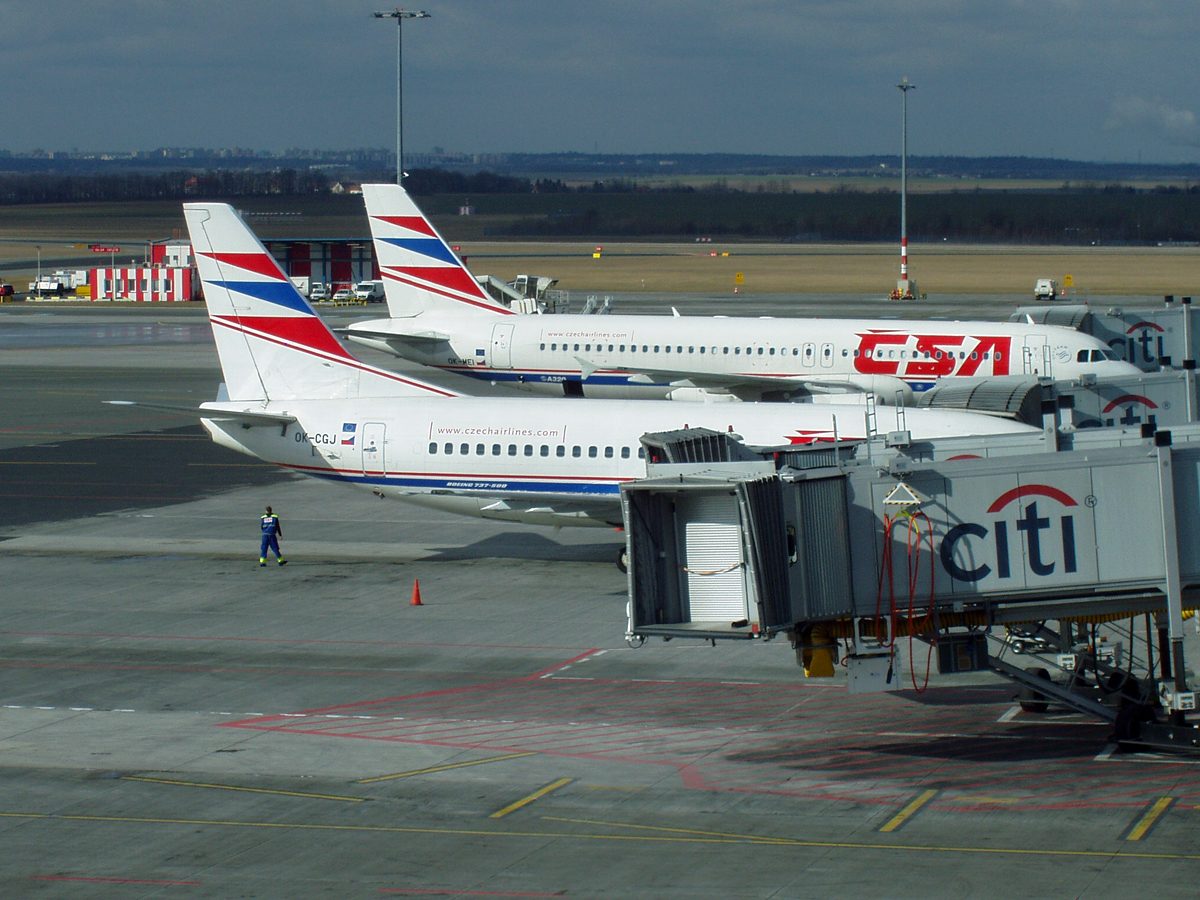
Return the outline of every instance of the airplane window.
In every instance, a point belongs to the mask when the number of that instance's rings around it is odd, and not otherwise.
[[[683,350],[682,346],[679,346],[676,348],[678,353],[682,353],[684,351]]]
[[[604,454],[605,458],[613,458],[614,454],[613,446],[606,446]]]
[[[706,353],[706,347],[702,346],[701,346],[699,351],[702,355]]]
[[[936,359],[941,359],[943,355],[941,351],[936,351],[934,355]]]
[[[549,457],[549,445],[540,445],[540,457]]]
[[[741,351],[741,347],[735,347],[734,350],[735,355],[740,355]]]
[[[750,356],[753,352],[753,348],[749,347],[746,348],[746,354]]]
[[[492,456],[501,456],[501,444],[492,444]]]
[[[630,448],[626,446],[621,448],[621,459],[629,459],[631,454],[630,453]]]
[[[773,347],[769,349],[769,355],[775,355],[776,351],[777,350]]]
[[[557,343],[552,343],[551,346],[551,350],[556,352],[557,348]]]
[[[511,443],[508,447],[508,456],[517,456],[517,445]]]
[[[476,444],[476,455],[485,455],[485,444]]]
[[[643,353],[648,352],[649,348],[648,349],[648,345],[642,345],[642,351]]]
[[[580,347],[579,343],[574,345],[574,350],[577,351],[579,351]]]
[[[906,352],[905,350],[901,350],[900,354],[900,358],[902,359],[906,358]]]
[[[524,454],[527,458],[533,456],[534,449],[532,445],[525,445],[524,450]]]
[[[623,345],[619,345],[619,352],[620,352],[624,353],[626,345],[622,344]]]
[[[429,445],[429,453],[436,456],[438,446],[436,442],[431,442]]]
[[[810,358],[813,354],[813,347],[809,346],[805,348],[805,356]],[[869,355],[870,350],[867,354]]]
[[[999,360],[1003,357],[1000,351],[996,351],[994,357],[994,359]]]
[[[612,344],[608,345],[608,351],[611,352],[613,351],[614,347],[614,345],[610,345]]]
[[[654,348],[654,352],[657,353],[660,351],[660,346],[655,344]]]
[[[826,346],[823,350],[823,354],[825,358],[829,358],[831,355],[832,349],[830,346]]]
[[[585,351],[590,352],[591,350],[591,345],[590,343],[585,345]]]
[[[444,446],[444,453],[447,455],[453,455],[453,443],[446,443]]]
[[[853,356],[857,359],[860,355],[860,350],[856,348],[853,352]]]
[[[723,353],[724,355],[728,355],[729,351],[729,347],[724,347],[723,349]]]
[[[965,359],[966,355],[964,351],[960,351],[959,354],[959,359]]]
[[[1087,362],[1089,357],[1089,352],[1087,349],[1078,351],[1077,356],[1077,362]]]
[[[1104,359],[1112,361],[1118,361],[1119,357],[1111,350],[1101,350]]]
[[[849,353],[848,349],[843,348],[842,353],[842,357],[844,358],[848,357]]]
[[[635,353],[637,352],[637,345],[630,345],[630,352]]]
[[[891,358],[895,358],[895,352],[897,352],[893,349],[888,351],[888,357]]]
[[[666,345],[665,350],[666,353],[670,353],[672,348],[668,345]]]
[[[595,446],[590,446],[588,452],[589,458],[596,458],[598,454],[598,448]]]
[[[645,459],[645,450],[644,446],[639,446],[638,451],[638,459]]]
[[[469,455],[470,451],[470,445],[466,443],[461,444],[459,449],[460,455]]]
[[[556,447],[556,451],[555,455],[560,458],[565,457],[566,449],[565,445],[559,445]]]
[[[989,352],[985,351],[983,354],[983,359],[985,360],[989,359]]]
[[[538,348],[543,351],[547,348],[546,347],[545,343],[541,343]]]
[[[971,354],[971,359],[974,360],[978,358],[978,356],[977,352],[973,351]]]
[[[572,448],[572,457],[577,458],[581,457],[582,453],[582,448],[578,445],[574,445]]]
[[[688,354],[696,352],[693,346],[689,346],[688,349]]]

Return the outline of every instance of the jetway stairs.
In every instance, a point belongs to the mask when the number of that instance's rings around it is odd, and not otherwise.
[[[622,486],[629,589],[627,640],[636,646],[648,639],[789,639],[808,677],[831,676],[838,661],[847,668],[851,692],[924,688],[930,665],[947,674],[987,669],[1017,683],[1022,707],[1035,712],[1059,703],[1112,723],[1115,739],[1125,744],[1200,751],[1200,728],[1189,719],[1196,705],[1184,658],[1185,613],[1200,601],[1200,475],[1200,425],[1061,429],[1063,408],[1046,400],[1042,434],[913,441],[901,430],[882,438],[809,447],[745,448],[734,436],[698,430],[645,436],[649,476]]]

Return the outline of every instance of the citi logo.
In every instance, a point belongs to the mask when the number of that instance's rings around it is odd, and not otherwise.
[[[1026,565],[1034,576],[1047,577],[1058,571],[1068,575],[1077,571],[1075,520],[1074,511],[1080,504],[1063,490],[1048,485],[1034,484],[1012,489],[999,496],[987,509],[987,514],[994,517],[985,523],[965,522],[952,527],[941,541],[940,552],[942,566],[955,580],[977,582],[994,574],[999,579],[1012,578],[1015,558],[1017,565]],[[968,537],[982,539],[994,552],[994,565],[984,562],[968,569],[954,558],[961,542]]]

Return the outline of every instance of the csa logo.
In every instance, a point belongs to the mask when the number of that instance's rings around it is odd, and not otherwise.
[[[947,532],[940,545],[940,556],[943,568],[957,581],[978,582],[994,572],[998,579],[1012,578],[1014,561],[1019,566],[1025,564],[1035,576],[1046,577],[1058,571],[1069,574],[1077,572],[1077,564],[1074,509],[1080,504],[1063,490],[1048,485],[1034,484],[1015,488],[1002,494],[987,508],[987,514],[994,517],[985,524],[970,522],[959,523]],[[979,538],[990,543],[994,549],[995,569],[986,562],[967,569],[954,558],[960,542],[969,537]],[[1055,505],[1063,511],[1055,516],[1038,509],[1040,502],[1044,508]],[[1020,544],[1023,540],[1026,553],[1022,554]]]

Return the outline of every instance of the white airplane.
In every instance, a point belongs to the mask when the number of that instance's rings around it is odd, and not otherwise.
[[[794,399],[812,395],[867,391],[883,402],[912,402],[912,393],[926,391],[942,377],[1035,374],[1065,379],[1088,373],[1105,376],[1140,374],[1100,340],[1069,328],[1021,323],[624,315],[519,315],[487,294],[404,190],[393,184],[362,186],[391,318],[351,324],[345,333],[351,340],[430,366],[551,395],[618,398],[725,399]]]
[[[383,497],[486,518],[555,525],[620,525],[619,484],[646,474],[639,438],[645,433],[694,426],[737,432],[750,444],[774,445],[866,436],[863,407],[828,404],[687,404],[653,401],[486,398],[463,396],[359,361],[344,348],[230,205],[192,202],[183,206],[225,380],[219,399],[194,410],[216,443],[296,471],[357,486]],[[903,425],[917,439],[966,434],[1027,433],[1036,430],[1008,420],[955,411],[908,410]]]

